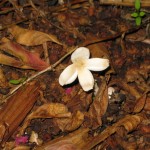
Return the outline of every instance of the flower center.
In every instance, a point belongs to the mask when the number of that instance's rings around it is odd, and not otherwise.
[[[74,63],[76,67],[80,69],[81,68],[85,67],[86,65],[86,59],[80,58],[78,58],[74,60]]]

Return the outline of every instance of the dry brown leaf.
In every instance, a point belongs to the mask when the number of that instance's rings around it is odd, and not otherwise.
[[[15,145],[17,144],[13,141],[14,142],[6,142],[5,146],[6,147],[2,149],[5,150],[3,149],[7,150],[28,150],[32,149],[28,146],[22,145]]]
[[[18,146],[12,149],[13,150],[28,150],[32,149],[28,146],[25,146],[21,145],[23,146]]]
[[[79,127],[80,127],[84,120],[84,114],[82,112],[78,111],[77,112],[73,114],[72,118],[62,118],[58,119],[60,118],[54,120],[62,131],[72,131],[78,128]]]
[[[39,31],[31,30],[23,28],[20,27],[15,25],[16,26],[13,26],[7,30],[13,35],[13,36],[19,44],[22,44],[27,46],[31,46],[40,45],[48,41],[51,41],[61,45],[63,45],[57,38],[55,35],[49,34],[44,33]]]
[[[93,128],[97,128],[97,127],[102,125],[101,117],[102,119],[102,117],[105,113],[107,109],[108,103],[108,92],[106,82],[104,79],[103,81],[95,98],[94,99],[93,103],[92,103],[88,112],[88,116],[90,120],[90,124],[87,122],[88,125],[90,125],[91,124]]]
[[[0,53],[0,64],[11,66],[19,68],[21,68],[23,65],[23,63],[18,60],[17,60],[14,58],[8,56],[4,54]],[[28,66],[23,66],[25,67],[26,67]]]
[[[102,142],[107,138],[113,134],[118,130],[118,128],[123,126],[126,130],[128,132],[130,132],[136,129],[139,124],[144,120],[144,117],[143,117],[139,115],[128,115],[126,116],[122,119],[117,122],[113,125],[108,127],[102,132],[98,135],[90,139],[87,143],[83,148],[83,149],[90,150],[98,144]]]
[[[133,112],[136,113],[140,113],[138,112],[142,111],[143,107],[144,108],[147,96],[146,92],[145,94],[144,94],[137,100],[135,105],[134,108]]]
[[[62,118],[71,117],[71,113],[69,112],[67,107],[64,105],[60,103],[50,103],[46,104],[43,104],[43,105],[39,107],[34,111],[30,114],[29,114],[25,120],[23,125],[20,130],[20,134],[24,134],[23,133],[25,129],[29,124],[32,119],[39,118]]]
[[[147,97],[146,102],[144,108],[144,110],[149,111],[150,111],[150,97]]]
[[[108,60],[110,58],[109,53],[109,52],[104,45],[104,43],[97,43],[95,44],[94,44],[87,46],[90,50],[91,54],[91,58],[92,57],[107,58]],[[90,34],[87,35],[87,40],[90,40],[88,41],[93,40],[99,39],[95,37],[97,36]]]
[[[39,147],[36,147],[36,150],[83,150],[82,148],[85,144],[86,146],[86,142],[88,139],[88,133],[89,129],[85,128],[81,128],[71,133],[66,136],[58,138],[55,139],[46,143]]]
[[[110,84],[110,86],[115,85],[117,85],[122,89],[128,92],[137,99],[138,99],[142,96],[141,95],[135,88],[128,84],[124,81],[122,79],[116,78],[118,79],[113,79]]]
[[[135,69],[134,67],[130,67],[126,72],[126,78],[127,82],[135,82],[139,89],[143,90],[141,91],[146,91],[147,90],[148,91],[149,90],[149,86],[147,84],[145,79],[148,77],[144,76],[142,76],[144,75],[140,73],[144,71],[140,71],[142,70],[137,67]],[[149,71],[147,69],[147,75]],[[146,63],[145,65],[147,66]]]
[[[0,49],[1,49],[6,52],[14,56],[19,58],[22,61],[15,60],[15,59],[4,55],[0,57],[2,62],[3,59],[3,64],[5,61],[5,65],[7,63],[9,65],[13,66],[13,63],[15,68],[15,66],[18,67],[28,69],[42,70],[48,67],[48,64],[41,59],[36,53],[33,53],[23,47],[17,43],[10,41],[6,41],[8,42],[5,42],[0,45]],[[8,62],[9,61],[11,62]]]

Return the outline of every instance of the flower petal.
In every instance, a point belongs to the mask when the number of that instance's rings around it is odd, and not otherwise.
[[[91,58],[93,59],[88,59],[87,62],[86,66],[89,70],[96,71],[101,71],[106,69],[109,65],[109,60],[108,59],[96,58]]]
[[[59,78],[59,84],[63,86],[64,85],[72,83],[77,77],[77,72],[75,67],[72,63],[72,65],[70,65],[66,68],[65,69],[61,74]]]
[[[88,91],[92,89],[93,89],[94,83],[94,79],[92,74],[88,69],[84,68],[83,68],[79,70],[78,69],[78,74],[79,82],[82,87],[84,91]]]
[[[75,59],[88,59],[90,57],[90,53],[88,48],[84,47],[80,47],[78,48],[72,53],[71,57],[71,61],[74,62],[77,60]]]

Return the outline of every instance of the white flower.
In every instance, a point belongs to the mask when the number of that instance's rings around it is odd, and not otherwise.
[[[66,85],[72,83],[78,77],[80,85],[81,85],[84,91],[88,91],[92,89],[93,89],[94,83],[94,79],[92,73],[88,70],[95,71],[101,71],[106,69],[109,65],[109,60],[107,59],[97,58],[93,58],[89,59],[90,55],[89,49],[84,47],[79,47],[81,48],[78,48],[73,52],[71,56],[71,60],[73,64],[69,65],[61,74],[59,78],[59,82],[61,86]]]

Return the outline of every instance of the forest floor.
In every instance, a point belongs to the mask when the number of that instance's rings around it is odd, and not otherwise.
[[[129,5],[100,3],[100,1],[84,0],[69,1],[45,0],[40,1],[34,0],[4,0],[0,2],[0,135],[1,149],[8,150],[27,150],[32,149],[43,150],[105,150],[118,150],[122,149],[129,150],[146,150],[150,149],[150,99],[149,95],[150,87],[150,80],[149,76],[150,70],[150,13],[148,5],[143,5],[139,11],[144,12],[141,24],[137,25],[131,14],[135,12],[134,4]],[[72,64],[71,57],[73,52],[80,47],[85,47],[89,49],[90,53],[90,58],[101,58],[109,60],[109,67],[102,71],[91,71],[94,78],[94,85],[92,90],[88,91],[84,91],[77,78],[73,83],[62,86],[58,83],[60,75],[66,67]],[[88,82],[88,78],[85,74],[85,83]]]

